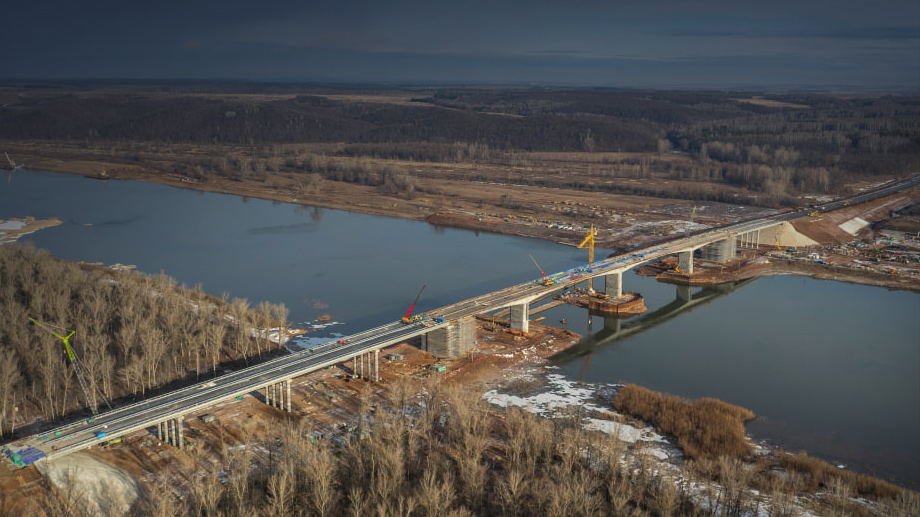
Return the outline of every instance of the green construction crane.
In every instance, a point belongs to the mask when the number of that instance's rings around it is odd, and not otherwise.
[[[64,345],[67,356],[73,367],[84,394],[85,399],[93,414],[98,415],[97,404],[87,383],[83,371],[83,367],[70,344],[69,339],[76,333],[72,330],[66,337],[59,334],[50,328],[55,325],[45,324],[30,317],[28,318],[32,323],[49,332],[54,336],[61,340]],[[103,398],[108,406],[108,401]],[[66,331],[70,329],[62,329]]]

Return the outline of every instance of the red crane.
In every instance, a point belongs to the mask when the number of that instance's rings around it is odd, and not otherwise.
[[[552,285],[556,282],[548,278],[545,274],[545,273],[536,261],[529,253],[528,255],[534,263],[535,265],[540,271],[544,279],[543,285]]]
[[[418,293],[405,316],[401,319],[403,323],[409,323],[413,321],[410,317],[415,305],[419,299],[421,294],[427,286],[427,284],[424,284]],[[417,320],[419,317],[414,318]]]

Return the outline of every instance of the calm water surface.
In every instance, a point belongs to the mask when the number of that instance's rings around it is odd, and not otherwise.
[[[766,278],[721,291],[692,289],[693,306],[677,301],[677,287],[627,273],[623,287],[643,293],[650,312],[618,323],[566,305],[543,313],[548,324],[567,319],[569,328],[587,336],[577,348],[554,359],[565,376],[591,382],[629,382],[688,397],[712,396],[747,407],[760,416],[748,427],[753,435],[793,450],[801,449],[915,487],[920,486],[920,294],[795,277]],[[416,309],[421,312],[536,277],[538,273],[526,255],[530,252],[547,272],[566,269],[585,262],[585,251],[538,240],[433,227],[424,223],[179,189],[130,181],[101,181],[50,172],[26,171],[15,174],[10,185],[0,182],[0,218],[58,216],[65,224],[23,238],[57,256],[78,261],[132,264],[147,273],[163,272],[190,286],[200,283],[207,293],[287,304],[293,322],[308,324],[324,313],[341,323],[311,335],[320,337],[352,333],[401,318],[423,282],[429,284]]]

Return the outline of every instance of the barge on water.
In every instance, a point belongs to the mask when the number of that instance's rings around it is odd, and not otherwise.
[[[629,317],[646,312],[648,310],[644,303],[644,299],[640,293],[625,291],[618,297],[608,297],[606,294],[580,289],[556,295],[555,299],[596,312],[615,317]]]

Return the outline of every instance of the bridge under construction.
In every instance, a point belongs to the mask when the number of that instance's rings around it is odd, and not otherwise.
[[[180,448],[184,446],[183,419],[214,405],[259,390],[264,391],[266,404],[291,412],[291,383],[293,379],[336,364],[350,363],[354,372],[371,382],[379,380],[379,350],[416,338],[420,339],[422,349],[440,357],[456,357],[475,347],[475,316],[508,309],[512,333],[526,334],[529,329],[531,305],[596,277],[605,277],[607,297],[617,297],[623,294],[623,273],[640,265],[672,255],[677,255],[679,271],[692,274],[695,253],[708,260],[725,261],[733,258],[738,248],[758,244],[765,233],[792,220],[885,196],[920,185],[920,174],[856,196],[805,210],[789,212],[728,225],[678,238],[553,274],[545,274],[530,282],[512,286],[440,308],[415,317],[408,313],[400,320],[327,343],[317,348],[288,355],[136,403],[100,413],[93,418],[72,423],[20,441],[20,445],[36,449],[51,459],[144,429],[151,429],[163,440]]]

